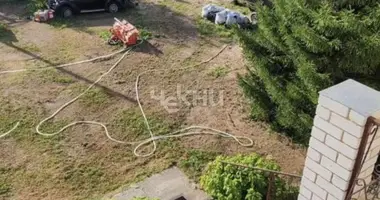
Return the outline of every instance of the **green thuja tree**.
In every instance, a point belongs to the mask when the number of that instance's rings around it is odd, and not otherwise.
[[[347,79],[351,78],[378,89],[380,85],[380,7],[378,0],[275,0],[270,7],[263,5],[256,4],[256,10],[258,14],[258,24],[255,30],[245,31],[237,31],[239,40],[249,64],[247,74],[239,76],[239,82],[251,103],[251,115],[253,119],[270,122],[273,128],[285,132],[295,140],[302,143],[306,143],[308,139],[318,98],[318,91]]]

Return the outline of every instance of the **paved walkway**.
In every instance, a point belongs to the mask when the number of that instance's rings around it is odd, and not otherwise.
[[[173,167],[151,177],[131,187],[127,190],[113,196],[112,199],[119,200],[130,200],[136,197],[146,197],[157,198],[161,200],[185,200],[179,197],[183,197],[187,200],[206,200],[210,199],[204,192],[198,189],[195,189],[194,185],[191,183],[184,173],[177,168]]]

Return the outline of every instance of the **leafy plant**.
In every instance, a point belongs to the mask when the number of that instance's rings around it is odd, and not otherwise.
[[[207,169],[201,179],[200,183],[204,190],[215,199],[222,200],[265,200],[268,188],[268,178],[269,174],[264,172],[248,168],[244,168],[228,164],[223,164],[221,161],[246,165],[252,167],[256,167],[278,171],[280,168],[277,164],[272,161],[266,160],[256,154],[252,154],[247,156],[239,155],[231,157],[219,156],[212,162],[208,165]],[[274,199],[286,199],[291,194],[296,194],[297,189],[293,187],[286,185],[284,181],[279,178],[275,178],[276,192],[275,190]]]
[[[27,4],[27,8],[28,12],[33,13],[37,11],[38,10],[42,10],[47,8],[47,1],[45,0],[29,0],[31,1]]]
[[[111,38],[112,34],[109,30],[103,30],[105,31],[101,31],[99,34],[99,37],[105,41],[107,41]]]
[[[152,34],[151,32],[143,28],[142,28],[140,29],[139,30],[140,34],[140,38],[143,40],[147,40],[151,39],[153,35]]]
[[[359,1],[355,0],[337,1],[275,0],[271,6],[257,4],[255,8],[258,15],[258,28],[254,31],[236,31],[245,55],[250,64],[246,75],[240,77],[240,84],[251,103],[251,115],[252,119],[269,122],[276,131],[283,131],[295,141],[303,144],[307,144],[318,98],[318,91],[349,78],[355,79],[376,88],[380,89],[380,50],[379,21],[380,6],[377,1],[369,0]]]
[[[180,161],[179,166],[183,169],[184,169],[187,174],[192,178],[196,179],[197,180],[201,175],[206,166],[210,161],[214,160],[217,154],[216,152],[209,152],[197,150],[191,150],[187,152],[184,158]]]

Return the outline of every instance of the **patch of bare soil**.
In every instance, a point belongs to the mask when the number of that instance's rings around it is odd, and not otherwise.
[[[245,65],[241,50],[238,45],[232,44],[216,58],[207,64],[192,68],[193,65],[209,58],[217,53],[224,44],[216,38],[206,38],[198,34],[195,22],[191,17],[178,13],[181,7],[162,6],[162,2],[143,2],[141,8],[117,15],[120,18],[125,18],[151,32],[155,37],[148,42],[137,47],[122,61],[120,65],[99,83],[96,88],[61,112],[51,123],[43,127],[46,132],[53,132],[70,122],[80,120],[92,120],[102,122],[108,125],[110,133],[117,139],[130,141],[149,137],[137,108],[134,84],[137,75],[147,70],[156,70],[141,77],[140,86],[140,98],[152,124],[156,124],[154,131],[170,131],[190,125],[199,125],[208,126],[235,134],[253,138],[254,146],[249,148],[239,146],[234,140],[213,136],[195,136],[159,142],[157,151],[153,156],[146,158],[137,158],[132,154],[133,147],[112,142],[106,137],[102,128],[97,126],[82,125],[71,128],[59,135],[47,138],[36,134],[34,128],[40,120],[48,116],[64,103],[80,93],[110,67],[117,58],[101,62],[91,63],[59,69],[6,75],[0,75],[0,133],[6,130],[15,122],[21,120],[21,126],[12,134],[0,140],[0,199],[83,199],[96,198],[116,189],[122,185],[134,182],[152,173],[160,171],[176,163],[183,153],[182,149],[199,149],[227,154],[246,153],[255,152],[277,161],[285,172],[301,173],[304,161],[305,151],[274,133],[269,133],[265,125],[249,121],[249,108],[237,83],[236,73],[244,73]],[[113,24],[113,17],[106,13],[77,16],[74,22],[59,28],[46,24],[26,22],[11,26],[12,33],[0,42],[0,71],[5,70],[46,66],[85,59],[110,53],[116,49],[107,45],[99,36],[100,32],[108,29]],[[184,6],[197,12],[202,3],[197,1],[187,1]],[[173,98],[169,107],[165,103],[168,98]]]

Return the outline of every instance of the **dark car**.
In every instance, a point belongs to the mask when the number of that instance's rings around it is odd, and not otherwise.
[[[123,9],[136,6],[138,4],[133,0],[48,0],[49,8],[53,9],[58,16],[65,18],[71,17],[75,14],[87,12],[102,11],[107,11],[113,13],[115,13]]]

